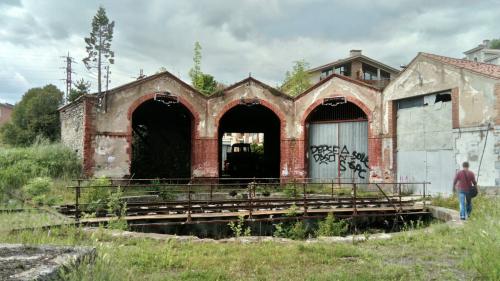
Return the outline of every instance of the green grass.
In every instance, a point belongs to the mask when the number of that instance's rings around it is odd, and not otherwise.
[[[459,209],[459,205],[458,198],[456,195],[454,195],[447,197],[441,196],[437,196],[432,198],[431,203],[432,205],[457,210]],[[477,201],[475,198],[474,201]]]
[[[30,211],[16,212],[0,212],[0,232],[4,232],[10,231],[16,229],[20,229],[30,227],[38,227],[57,224],[68,223],[72,221],[59,215],[58,215],[40,210],[28,210]]]
[[[164,241],[157,241],[145,239],[113,237],[103,230],[91,234],[74,227],[64,227],[47,231],[40,230],[13,234],[0,233],[0,242],[32,244],[86,245],[96,246],[99,253],[93,264],[85,263],[64,274],[64,280],[500,280],[500,256],[500,198],[491,198],[481,197],[476,200],[472,217],[463,227],[457,228],[442,224],[434,224],[429,227],[430,233],[424,229],[402,233],[390,240],[370,240],[366,242],[354,244],[331,244],[320,242],[312,244],[299,241],[288,243],[267,242],[254,244],[232,243],[207,243]]]

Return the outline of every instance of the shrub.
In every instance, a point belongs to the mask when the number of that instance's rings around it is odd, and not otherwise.
[[[123,193],[120,187],[114,192],[110,192],[108,197],[109,197],[107,204],[108,214],[113,214],[117,216],[118,219],[110,220],[108,224],[108,228],[113,229],[124,230],[128,230],[128,225],[126,219],[125,219],[127,211],[127,206],[126,202],[122,202]]]
[[[91,180],[86,188],[82,188],[84,191],[85,196],[84,197],[84,201],[89,203],[101,201],[106,200],[109,194],[108,188],[109,189],[111,184],[111,180],[108,178],[103,176],[103,177],[96,178]]]
[[[30,200],[38,205],[54,205],[57,199],[49,194],[53,187],[53,183],[51,179],[47,177],[36,177],[28,182],[27,184],[22,187],[22,189],[25,198]]]
[[[288,237],[295,240],[302,240],[307,238],[308,229],[307,228],[303,221],[298,221],[296,222],[295,222],[289,231],[289,233]]]
[[[336,220],[332,213],[329,213],[326,218],[322,221],[319,221],[318,226],[317,233],[316,231],[317,236],[340,236],[345,235],[348,231],[348,226],[349,226],[347,222],[343,220],[337,221]]]
[[[248,236],[252,235],[251,234],[251,230],[250,227],[244,228],[245,220],[244,221],[244,216],[240,215],[237,222],[229,222],[228,225],[232,232],[235,237]]]
[[[295,187],[293,186],[295,185],[287,184],[283,190],[284,195],[288,198],[293,198],[297,196],[297,192]]]
[[[297,221],[292,224],[279,223],[274,225],[275,229],[273,236],[277,237],[288,238],[296,240],[302,240],[306,238],[307,238],[309,231],[307,227],[304,223],[303,221]]]
[[[65,178],[79,177],[81,170],[81,166],[80,161],[75,153],[60,144],[38,144],[30,147],[22,148],[6,148],[0,150],[0,200],[4,201],[10,197],[9,195],[19,195],[20,188],[29,182],[28,181],[36,177]]]

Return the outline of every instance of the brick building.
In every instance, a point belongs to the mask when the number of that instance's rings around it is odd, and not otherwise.
[[[170,73],[162,72],[112,89],[105,95],[86,95],[60,109],[62,141],[81,155],[86,175],[146,178],[165,177],[217,177],[221,176],[222,140],[225,133],[264,133],[265,177],[332,179],[355,181],[432,181],[431,191],[447,193],[451,190],[451,178],[439,179],[440,166],[447,177],[458,168],[461,161],[468,159],[474,168],[482,161],[480,184],[491,186],[500,185],[499,153],[500,67],[421,53],[384,89],[340,74],[331,73],[300,95],[292,98],[250,76],[209,97],[205,96]],[[423,173],[414,173],[414,169],[422,169]]]
[[[1,126],[6,123],[10,122],[14,106],[10,104],[6,103],[0,103],[0,126]]]

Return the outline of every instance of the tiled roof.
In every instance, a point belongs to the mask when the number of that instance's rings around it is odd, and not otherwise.
[[[466,69],[478,73],[498,79],[500,79],[500,65],[496,65],[492,64],[476,62],[468,60],[463,59],[459,59],[448,57],[433,54],[425,53],[420,53],[424,56],[440,62],[442,62],[456,67]]]

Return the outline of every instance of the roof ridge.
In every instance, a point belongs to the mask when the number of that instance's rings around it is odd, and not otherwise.
[[[456,67],[465,69],[481,74],[498,79],[500,79],[500,65],[491,64],[487,63],[471,61],[466,59],[462,59],[444,56],[430,53],[419,52],[424,56]]]

